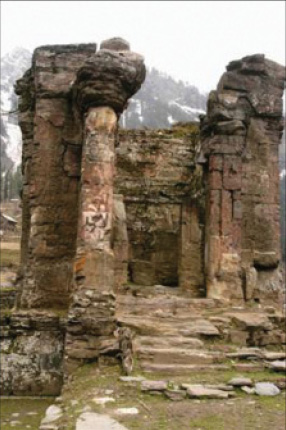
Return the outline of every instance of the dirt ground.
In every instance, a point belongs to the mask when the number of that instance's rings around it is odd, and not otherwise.
[[[109,369],[100,372],[95,366],[88,365],[80,369],[77,375],[69,385],[63,394],[63,400],[69,418],[63,421],[65,430],[73,430],[76,417],[87,407],[96,412],[110,415],[131,430],[271,430],[285,430],[285,392],[275,397],[261,397],[254,395],[248,395],[237,389],[235,398],[227,400],[200,400],[188,399],[176,402],[165,398],[163,394],[155,395],[142,393],[140,389],[140,383],[126,383],[119,381],[120,370],[116,368]],[[217,374],[203,374],[204,381],[215,382],[226,382],[233,376],[237,376],[237,373],[229,373],[217,372]],[[278,379],[276,374],[268,372],[250,375],[255,381]],[[139,409],[139,414],[131,416],[118,416],[117,408],[132,408]],[[115,401],[102,406],[95,405],[94,398],[107,396],[111,397]],[[175,382],[198,383],[201,379],[200,375],[191,375]],[[150,379],[162,379],[162,375],[143,375]],[[73,406],[76,399],[77,405]]]

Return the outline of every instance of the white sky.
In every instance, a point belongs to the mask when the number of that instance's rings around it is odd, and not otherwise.
[[[195,85],[202,91],[209,91],[215,87],[228,62],[255,53],[264,53],[267,57],[285,65],[285,1],[279,1],[68,1],[9,1],[1,0],[1,56],[17,46],[21,46],[31,50],[41,45],[52,44],[99,42],[109,37],[120,36],[130,41],[132,49],[144,55],[147,66],[153,66],[177,79],[181,79]]]

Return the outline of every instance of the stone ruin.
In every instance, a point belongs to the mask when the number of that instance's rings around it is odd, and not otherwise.
[[[283,300],[283,284],[280,264],[279,193],[278,149],[283,130],[282,102],[285,80],[285,68],[259,54],[229,64],[217,87],[209,96],[207,112],[199,124],[180,125],[170,130],[119,130],[118,122],[131,97],[138,91],[145,78],[144,57],[131,51],[128,43],[120,38],[103,41],[98,51],[95,44],[43,46],[35,50],[31,67],[17,83],[15,92],[19,95],[20,125],[23,136],[23,224],[21,248],[21,268],[18,278],[19,289],[13,313],[2,318],[2,392],[6,394],[58,394],[64,378],[85,362],[119,358],[127,374],[132,370],[134,326],[119,316],[117,310],[123,302],[132,310],[135,298],[149,291],[153,297],[162,297],[162,290],[177,292],[177,306],[184,297],[190,306],[218,309],[235,306],[250,310],[252,306],[269,307],[280,312]],[[243,333],[246,344],[271,345],[269,328],[259,326],[264,334]],[[272,336],[280,346],[285,341],[280,313],[271,323]],[[240,331],[236,328],[227,334],[233,341]],[[139,307],[137,314],[140,319],[149,312]]]

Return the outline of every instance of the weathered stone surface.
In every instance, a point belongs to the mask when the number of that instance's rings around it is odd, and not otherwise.
[[[121,380],[119,381],[131,383],[134,382],[141,382],[145,380],[146,378],[139,376],[121,376],[119,379]]]
[[[209,308],[219,308],[222,301],[239,302],[279,302],[281,287],[279,237],[278,146],[283,129],[282,116],[282,98],[285,76],[283,68],[259,55],[244,58],[229,65],[215,92],[210,92],[207,116],[201,120],[201,142],[197,124],[179,125],[170,130],[117,131],[119,116],[126,107],[128,99],[140,88],[145,76],[143,57],[130,51],[129,43],[119,38],[103,41],[97,54],[95,45],[46,46],[35,50],[32,67],[17,84],[23,142],[23,186],[22,283],[17,301],[19,308],[69,308],[65,340],[65,368],[68,373],[84,362],[121,359],[125,374],[132,372],[134,351],[138,356],[145,371],[193,372],[229,369],[223,362],[227,348],[202,350],[205,340],[217,338],[246,346],[278,345],[285,341],[282,318],[272,312],[266,314],[252,309],[229,312],[221,317],[204,315]],[[54,395],[62,379],[63,323],[48,315],[18,314],[3,322],[4,386],[6,391],[42,392],[43,388]],[[137,297],[145,295],[146,300],[130,318],[117,314],[116,294],[130,292],[129,307],[136,306]],[[275,360],[281,356],[241,351],[227,356],[232,359],[249,358]],[[269,365],[261,360],[257,363],[233,363],[235,369],[252,370]],[[185,304],[182,293],[191,297],[208,296],[203,305],[199,298]],[[158,302],[146,299],[151,291],[163,298]],[[168,295],[174,286],[180,286],[174,302]],[[8,356],[11,349],[18,366],[10,367]],[[177,391],[169,390],[170,396],[176,398]],[[223,391],[218,386],[202,388]],[[142,337],[134,341],[134,331]],[[129,280],[139,285],[127,285]]]
[[[76,423],[76,430],[91,430],[95,429],[106,430],[127,430],[127,428],[120,424],[109,416],[92,412],[86,412],[81,414]]]
[[[115,413],[119,415],[137,415],[139,414],[139,410],[138,409],[134,407],[129,407],[131,408],[119,408],[115,410]]]
[[[92,399],[95,404],[99,405],[103,405],[103,406],[108,403],[112,403],[115,402],[115,399],[110,397],[101,397],[97,398],[94,398]]]
[[[182,390],[168,389],[164,391],[165,396],[171,400],[174,401],[180,401],[184,399],[185,399],[187,394],[185,390]]]
[[[158,131],[141,130],[131,131],[123,130],[119,132],[119,144],[116,150],[117,159],[116,163],[117,173],[115,180],[115,186],[116,192],[124,196],[126,211],[129,246],[129,258],[130,280],[136,284],[149,286],[158,284],[168,286],[181,286],[196,296],[203,295],[203,222],[202,173],[200,168],[195,169],[195,158],[197,145],[198,127],[197,123],[182,127],[183,133],[181,138],[176,138],[177,129]]]
[[[208,195],[207,193],[206,248],[207,293],[209,297],[237,300],[262,300],[277,301],[281,300],[282,285],[277,278],[276,271],[280,261],[279,234],[279,188],[277,159],[278,155],[278,146],[281,138],[282,100],[285,77],[285,68],[267,59],[261,54],[247,57],[229,64],[219,83],[216,91],[212,91],[209,96],[207,116],[201,120],[202,158],[206,160]],[[267,284],[271,278],[272,292]],[[265,272],[268,281],[264,283]]]
[[[75,99],[81,110],[86,111],[91,107],[106,106],[110,107],[119,114],[126,108],[127,100],[138,91],[145,78],[146,73],[142,55],[134,53],[126,49],[127,44],[125,44],[125,49],[118,51],[119,43],[111,42],[104,42],[103,46],[109,46],[109,48],[102,49],[96,53],[92,57],[88,58],[84,66],[78,71],[75,83]],[[113,44],[116,50],[112,49]],[[122,44],[124,49],[124,42]]]
[[[141,382],[141,391],[163,391],[167,389],[168,387],[168,383],[165,381],[152,381],[146,380]]]
[[[272,383],[262,382],[260,383],[256,383],[255,386],[255,393],[260,396],[275,396],[281,393],[278,387],[274,384]]]
[[[126,106],[127,100],[140,88],[145,76],[145,68],[142,57],[127,50],[118,52],[112,51],[112,45],[117,49],[123,41],[105,41],[103,45],[108,47],[89,59],[79,71],[73,86],[74,100],[81,113],[85,114],[83,127],[85,134],[81,164],[81,181],[77,245],[74,269],[75,281],[78,291],[73,298],[68,324],[67,349],[67,371],[70,361],[78,360],[78,362],[98,359],[100,355],[121,353],[123,366],[128,375],[132,370],[133,366],[131,341],[124,330],[119,331],[119,338],[116,338],[115,299],[113,293],[121,283],[126,282],[128,250],[126,223],[123,201],[118,196],[114,205],[114,186],[115,146],[119,115]],[[68,328],[73,327],[76,320],[82,328],[82,333],[100,337],[98,342],[92,346],[84,342],[77,346],[78,334]],[[118,260],[115,264],[114,253]]]
[[[248,386],[241,386],[241,390],[247,394],[255,394],[255,388],[252,388]]]
[[[201,385],[189,385],[187,388],[187,393],[188,397],[193,398],[200,398],[221,399],[225,399],[229,398],[229,393],[221,390],[211,389],[205,387]]]
[[[277,352],[275,351],[263,351],[262,355],[264,359],[268,360],[269,361],[281,360],[286,358],[286,352],[284,351]]]
[[[64,328],[58,317],[41,314],[36,316],[26,312],[16,314],[6,321],[7,332],[4,331],[5,326],[1,325],[1,395],[59,395],[63,380],[63,367],[62,369],[64,342]]]
[[[282,372],[286,372],[286,360],[282,361],[278,360],[273,362],[272,362],[270,366],[271,369],[277,371]]]
[[[108,49],[114,51],[125,51],[125,50],[129,51],[130,49],[130,44],[125,40],[121,38],[117,37],[118,38],[107,39],[109,40],[102,41],[100,45],[100,49]]]
[[[55,405],[50,405],[46,411],[45,416],[41,422],[41,426],[52,423],[52,422],[56,421],[62,416],[63,412],[61,408],[59,406]]]
[[[232,378],[228,383],[228,385],[235,386],[235,387],[248,386],[253,386],[253,382],[250,378],[240,377],[234,377],[236,378]]]

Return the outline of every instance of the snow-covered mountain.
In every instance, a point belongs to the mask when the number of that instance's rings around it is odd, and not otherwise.
[[[121,121],[121,126],[128,128],[167,128],[180,121],[192,121],[198,118],[199,114],[204,113],[206,104],[207,95],[201,94],[197,88],[187,83],[175,80],[171,77],[153,68],[148,70],[146,79],[141,89],[134,98],[130,100],[128,109],[123,115]],[[21,133],[17,123],[17,113],[7,114],[17,109],[17,97],[14,92],[13,86],[16,80],[21,77],[26,70],[30,67],[32,54],[24,48],[16,48],[1,59],[1,151],[2,169],[6,170],[11,164],[15,167],[21,163]]]
[[[146,127],[149,128],[168,128],[177,122],[184,122],[197,120],[200,114],[205,113],[207,97],[207,94],[203,94],[195,87],[185,82],[177,81],[168,75],[152,68],[147,71],[146,79],[139,92],[129,102],[129,107],[123,115],[121,121],[122,126],[130,129]]]
[[[22,144],[20,128],[19,129],[18,122],[17,113],[13,113],[9,114],[9,112],[17,110],[17,98],[13,88],[14,84],[30,66],[31,62],[31,53],[27,50],[23,48],[16,48],[12,51],[1,58],[1,79],[0,83],[1,93],[1,152],[2,170],[6,170],[12,165],[15,167],[21,163],[21,148]]]

